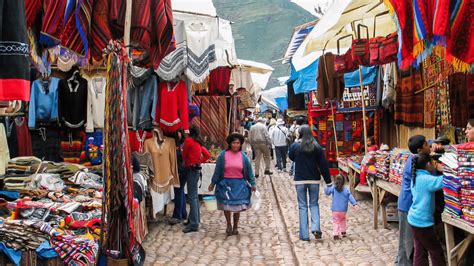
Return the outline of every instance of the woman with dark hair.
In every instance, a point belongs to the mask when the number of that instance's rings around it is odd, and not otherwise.
[[[309,125],[304,125],[299,128],[299,140],[291,145],[289,152],[289,157],[295,164],[295,169],[294,178],[298,200],[300,228],[299,236],[302,241],[309,241],[308,205],[308,194],[309,196],[309,208],[311,211],[311,230],[317,240],[322,237],[320,226],[319,204],[318,204],[320,180],[322,175],[327,185],[332,186],[328,165],[323,150],[316,141],[313,136]]]
[[[408,213],[408,222],[411,227],[413,233],[414,249],[413,265],[429,265],[428,253],[431,259],[432,265],[446,265],[446,262],[440,240],[437,237],[434,227],[435,223],[434,219],[435,203],[435,192],[443,188],[443,176],[436,176],[432,174],[437,170],[434,162],[429,154],[422,153],[417,155],[413,159],[413,175],[412,179],[411,190],[413,197],[413,202]]]
[[[467,142],[474,142],[474,119],[469,119],[466,127],[465,132],[467,140]]]
[[[210,158],[210,154],[202,145],[200,138],[200,132],[198,127],[191,125],[189,136],[185,139],[183,149],[183,160],[186,173],[186,180],[190,206],[190,211],[188,219],[188,225],[183,230],[184,233],[195,232],[199,229],[200,216],[198,194],[198,182],[201,171],[201,164],[206,162]]]
[[[218,209],[224,211],[227,224],[226,235],[238,235],[238,225],[240,216],[240,212],[247,210],[250,206],[251,191],[256,191],[256,186],[255,179],[250,160],[245,153],[241,151],[244,140],[244,136],[238,133],[232,133],[227,138],[228,149],[220,154],[217,160],[214,174],[210,185],[208,189],[212,191],[216,188],[215,194],[218,204]],[[231,218],[233,212],[233,226]]]

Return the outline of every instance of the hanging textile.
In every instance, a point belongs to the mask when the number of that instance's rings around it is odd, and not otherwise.
[[[224,96],[192,96],[193,102],[200,107],[200,116],[193,119],[192,123],[199,127],[201,131],[202,136],[207,136],[210,143],[213,143],[219,145],[223,148],[225,147],[225,140],[228,133],[228,119],[227,98]]]
[[[287,108],[293,110],[305,110],[306,108],[305,99],[305,95],[301,93],[300,94],[296,94],[296,90],[293,88],[296,82],[292,81],[287,84],[288,97],[287,98]]]
[[[103,57],[104,51],[108,43],[112,38],[112,34],[108,23],[109,21],[109,16],[110,0],[94,0],[93,10],[92,14],[91,31],[91,43],[90,47],[91,49],[91,56],[94,61],[102,61]]]
[[[401,69],[406,69],[410,67],[414,61],[413,52],[414,35],[413,4],[412,0],[389,0],[390,5],[388,6],[390,10],[395,11],[394,16],[397,26],[397,30],[399,38],[398,64]]]
[[[452,118],[452,125],[456,127],[465,127],[468,119],[474,117],[474,75],[472,74],[457,73],[449,76],[449,89],[450,103]]]
[[[187,45],[186,38],[185,34],[184,21],[176,19],[174,19],[173,23],[174,37],[175,49],[171,52],[166,55],[160,63],[160,66],[155,70],[158,76],[164,80],[168,81],[172,81],[178,78],[184,71],[187,65]]]
[[[215,69],[210,72],[209,83],[209,96],[226,95],[230,95],[229,90],[229,86],[231,75],[231,73],[232,69],[228,67],[220,67],[216,69]]]
[[[443,81],[437,86],[436,91],[437,95],[436,96],[438,109],[437,107],[436,112],[436,121],[437,129],[441,129],[442,127],[449,126],[451,122],[451,115],[450,111],[449,98],[448,85],[447,81]]]
[[[16,0],[5,0],[0,2],[0,100],[18,100],[29,101],[30,97],[30,86],[29,49],[27,37],[25,13],[25,2]]]
[[[128,143],[128,134],[126,104],[127,77],[126,62],[127,59],[123,45],[117,42],[111,42],[108,47],[107,72],[106,106],[105,113],[104,144],[104,152],[103,156],[104,166],[104,201],[102,213],[102,227],[101,234],[102,252],[109,250],[118,250],[122,256],[130,262],[138,260],[144,261],[144,257],[139,257],[138,253],[140,246],[136,241],[133,214],[133,178],[131,168],[130,147]]]
[[[325,100],[342,99],[344,89],[343,76],[339,74],[334,71],[334,60],[335,56],[331,53],[328,53],[320,57],[319,61],[317,81],[317,99],[320,104],[324,104]]]
[[[467,72],[471,69],[470,65],[474,63],[474,15],[473,17],[474,10],[474,4],[472,1],[456,0],[451,2],[451,11],[450,32],[447,36],[446,44],[448,55],[448,61],[451,61],[456,70]],[[452,55],[452,58],[449,56]]]
[[[421,79],[421,75],[419,71],[414,72],[406,71],[401,73],[401,77],[397,85],[396,101],[395,106],[395,120],[398,124],[402,124],[406,126],[415,127],[423,127],[424,117],[423,115],[424,111],[424,93],[419,93],[415,94],[416,92],[421,90],[423,86]]]
[[[427,128],[433,128],[436,124],[435,114],[436,112],[436,92],[435,88],[427,89],[424,93],[424,127]]]
[[[155,122],[159,123],[161,129],[166,132],[171,133],[183,128],[185,130],[189,130],[189,122],[188,101],[186,85],[184,81],[180,81],[176,83],[166,82],[160,82],[158,90],[158,97],[156,109]]]

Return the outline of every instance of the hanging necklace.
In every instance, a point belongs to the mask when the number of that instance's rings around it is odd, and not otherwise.
[[[143,131],[143,133],[141,137],[138,130],[136,132],[136,136],[139,143],[139,152],[142,153],[143,153],[144,144],[146,136],[147,131]]]

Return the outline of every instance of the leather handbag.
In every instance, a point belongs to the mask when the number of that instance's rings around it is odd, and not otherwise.
[[[350,48],[345,54],[341,55],[340,54],[340,41],[346,38],[350,37],[354,38],[352,34],[341,37],[337,41],[337,43],[338,55],[335,56],[334,67],[335,72],[340,73],[345,73],[353,71],[357,69],[358,65],[352,58],[352,52]]]
[[[369,38],[369,30],[367,26],[361,24],[357,25],[358,39],[353,40],[352,45],[352,59],[360,65],[369,66],[370,64],[370,59]],[[365,28],[366,30],[366,38],[361,38],[361,28]]]

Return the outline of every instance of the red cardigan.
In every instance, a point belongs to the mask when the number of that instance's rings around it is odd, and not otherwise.
[[[209,152],[208,152],[206,148],[202,147],[197,141],[190,137],[189,137],[184,140],[183,154],[183,160],[186,167],[188,167],[204,163],[209,160],[210,156],[211,157]]]

